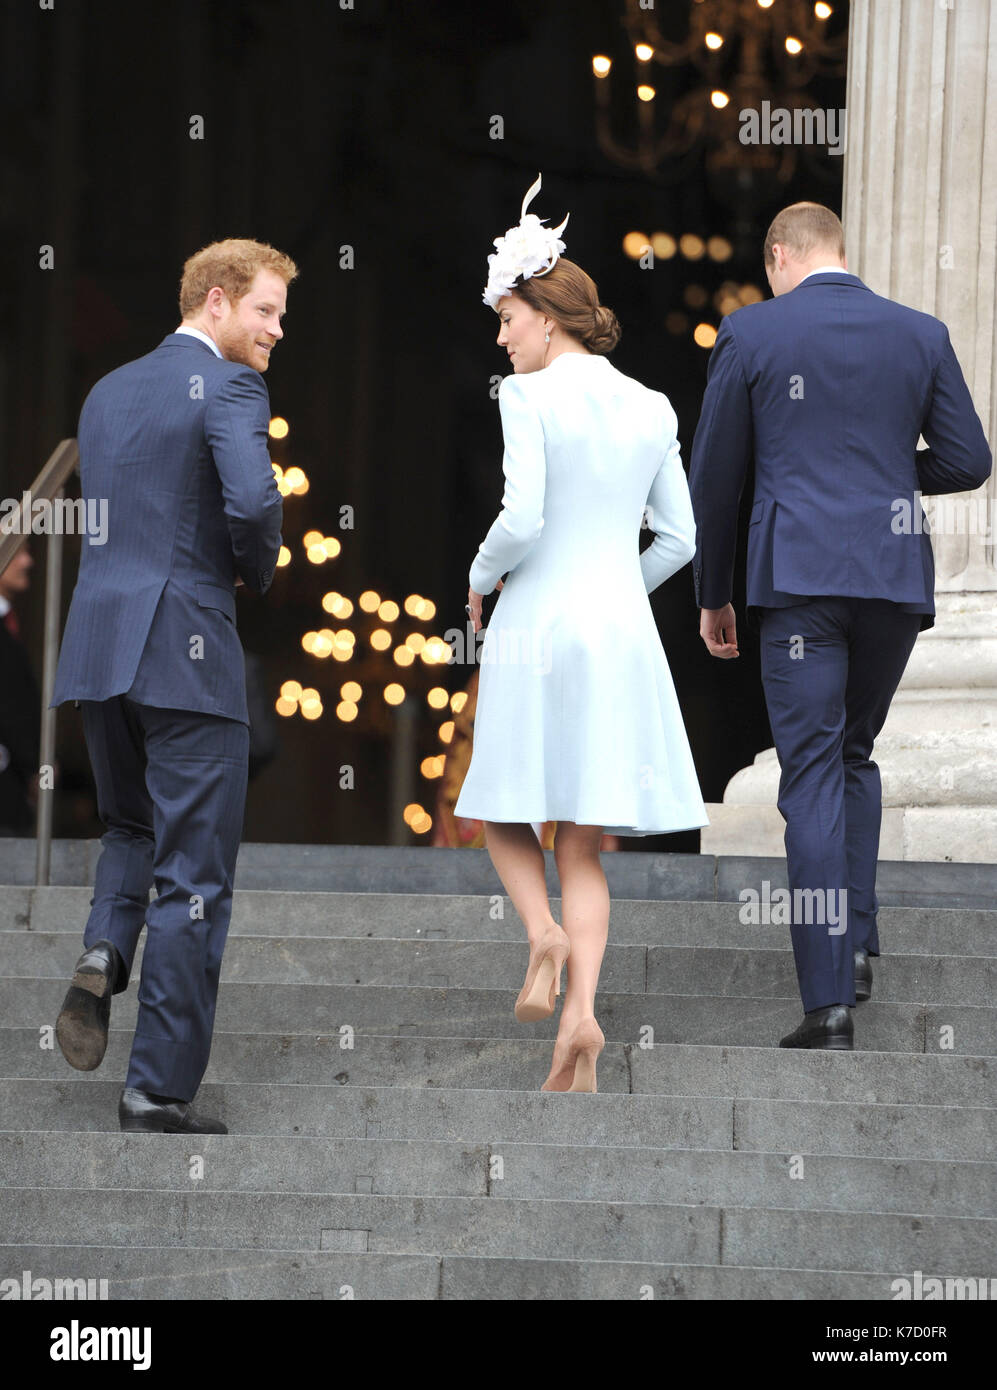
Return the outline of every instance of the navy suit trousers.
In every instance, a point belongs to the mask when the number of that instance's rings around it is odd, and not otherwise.
[[[854,1006],[854,949],[863,947],[872,955],[879,955],[875,885],[883,798],[879,770],[870,756],[920,629],[921,615],[902,611],[896,603],[870,598],[817,597],[794,607],[760,609],[761,668],[767,707],[781,770],[778,805],[786,822],[785,841],[789,886],[793,896],[792,939],[799,984],[805,1012],[837,1003]]]
[[[147,931],[138,996],[138,1018],[125,1086],[182,1100],[193,1099],[208,1063],[222,955],[229,927],[236,860],[242,830],[247,782],[249,729],[241,722],[208,714],[142,705],[124,695],[98,702],[80,701],[83,725],[97,789],[99,817],[106,826],[84,942],[88,948],[103,938],[112,941],[124,960],[127,973],[114,992],[126,988],[143,923]],[[148,900],[154,882],[157,896]]]

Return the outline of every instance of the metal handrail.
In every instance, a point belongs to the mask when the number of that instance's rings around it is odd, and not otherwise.
[[[54,450],[27,491],[31,499],[54,500],[78,465],[79,460],[78,443],[74,437],[62,440]],[[17,521],[11,520],[5,526],[5,534],[0,535],[0,574],[4,571],[22,546],[30,537],[30,529],[22,533],[20,515],[21,505],[19,501],[17,510],[11,515],[17,517]]]
[[[49,708],[53,693],[60,639],[62,564],[62,533],[47,533],[41,717],[40,773],[48,771],[49,779],[39,776],[36,816],[36,886],[48,885],[50,874],[53,799],[44,793],[54,791],[56,709]],[[65,483],[78,466],[79,458],[77,439],[68,437],[59,443],[27,491],[30,505],[40,499],[50,502],[63,498]],[[29,515],[25,530],[23,514],[23,495],[0,537],[0,574],[4,571],[32,534]]]

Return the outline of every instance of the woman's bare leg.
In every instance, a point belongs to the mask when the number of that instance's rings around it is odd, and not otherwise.
[[[571,941],[571,951],[567,963],[567,981],[558,1034],[559,1042],[564,1043],[581,1019],[594,1017],[596,991],[608,936],[610,901],[607,881],[600,857],[601,827],[558,822],[554,850],[561,888],[562,906],[562,924]]]
[[[552,915],[546,887],[544,854],[531,824],[485,821],[486,845],[493,864],[506,892],[524,924],[532,947],[555,922]]]

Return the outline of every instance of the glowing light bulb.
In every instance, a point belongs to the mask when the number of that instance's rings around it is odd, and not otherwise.
[[[631,259],[638,260],[645,254],[650,244],[649,239],[642,232],[632,231],[625,235],[623,242],[624,253]]]

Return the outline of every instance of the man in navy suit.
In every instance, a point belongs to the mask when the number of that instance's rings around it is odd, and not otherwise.
[[[86,536],[62,645],[52,704],[79,701],[105,831],[84,946],[55,1031],[69,1064],[87,1071],[99,1065],[106,1048],[111,995],[126,988],[143,922],[147,927],[135,1037],[118,1115],[122,1129],[161,1132],[227,1132],[221,1122],[198,1114],[190,1105],[208,1064],[222,954],[230,920],[234,872],[245,806],[249,734],[243,653],[235,626],[237,584],[263,595],[272,583],[281,543],[282,506],[269,455],[270,400],[262,377],[282,330],[287,288],[298,272],[289,257],[259,242],[234,238],[207,246],[185,263],[180,295],[181,325],[153,351],[103,377],[87,396],[78,425],[82,497],[107,500],[107,527],[103,545]]]
[[[690,484],[698,531],[694,575],[703,639],[714,657],[738,656],[735,615],[730,603],[739,501],[750,461],[754,461],[754,494],[748,531],[747,606],[759,623],[763,687],[781,770],[778,806],[784,817],[788,878],[793,900],[792,940],[805,1018],[780,1046],[851,1050],[853,1043],[852,1007],[871,995],[871,956],[878,955],[875,884],[882,805],[880,776],[870,754],[919,632],[934,623],[934,561],[919,496],[974,490],[990,476],[992,458],[944,323],[876,295],[846,269],[842,225],[834,213],[817,203],[797,203],[778,214],[767,233],[763,258],[774,299],[740,309],[724,319],[717,334],[691,460]]]

